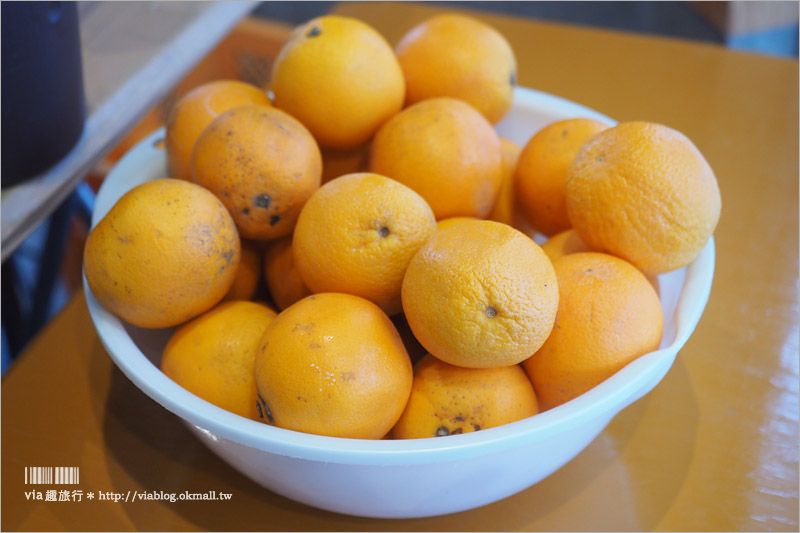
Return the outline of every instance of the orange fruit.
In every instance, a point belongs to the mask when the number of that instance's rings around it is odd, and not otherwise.
[[[171,109],[165,124],[165,145],[167,157],[168,172],[171,177],[191,181],[191,156],[194,145],[202,132],[217,116],[236,107],[253,104],[270,106],[271,102],[266,92],[260,88],[245,82],[234,80],[216,80],[196,87],[181,97]]]
[[[543,251],[547,254],[551,261],[554,261],[560,257],[571,254],[594,251],[587,246],[585,242],[583,242],[574,229],[568,229],[557,234],[551,237],[541,245]],[[646,277],[653,287],[658,295],[660,293],[660,284],[657,276],[653,275],[646,275]]]
[[[541,245],[542,249],[553,262],[558,258],[570,254],[591,251],[587,245],[582,241],[574,229],[568,229],[556,234],[551,237]]]
[[[264,255],[264,274],[269,292],[278,308],[282,310],[312,293],[305,284],[296,268],[292,248],[292,235],[271,242]]]
[[[567,214],[566,199],[566,184],[567,172],[574,158],[583,144],[596,134],[608,128],[606,124],[597,120],[586,118],[572,118],[551,123],[534,134],[525,145],[520,154],[514,177],[516,192],[521,212],[533,229],[549,236],[572,227]]]
[[[255,298],[261,278],[261,257],[262,253],[257,242],[246,240],[241,240],[241,256],[239,266],[233,284],[222,301],[239,300],[252,300]]]
[[[391,47],[379,33],[366,23],[352,18],[325,14],[295,28],[281,49],[273,65],[271,86],[275,105],[296,117],[310,130],[320,145],[345,150],[357,147],[369,140],[382,123],[401,109],[404,100],[405,84],[400,67]]]
[[[640,356],[658,348],[663,330],[663,315],[658,296],[644,275],[628,262],[607,254],[592,252],[565,255],[553,263],[558,279],[559,301],[555,325],[551,334],[540,349],[522,364],[533,382],[541,407],[547,409],[564,403],[591,389]]]
[[[509,366],[525,360],[540,347],[552,329],[558,302],[558,286],[551,262],[535,242],[510,226],[492,220],[464,221],[436,233],[422,246],[410,263],[402,284],[402,306],[409,324],[417,339],[434,356],[453,365],[474,368]]]
[[[472,17],[459,14],[443,14],[429,18],[413,28],[400,40],[395,49],[406,80],[406,103],[411,104],[434,97],[454,97],[466,101],[479,111],[492,123],[498,122],[509,110],[513,99],[513,89],[516,83],[516,61],[512,48],[502,34],[490,26]]]
[[[301,212],[294,233],[292,245],[296,267],[306,285],[314,292],[342,292],[359,296],[374,302],[390,316],[401,311],[400,290],[405,271],[414,254],[436,230],[436,222],[432,210],[421,196],[408,187],[387,177],[372,173],[356,173],[339,177],[327,183],[312,195]]]
[[[287,429],[334,437],[381,439],[390,431],[402,412],[411,390],[412,366],[402,342],[389,317],[374,304],[360,297],[339,293],[322,293],[307,297],[281,312],[265,331],[256,354],[255,378],[261,406],[268,423]]]
[[[685,266],[699,254],[713,233],[720,215],[721,201],[717,180],[710,166],[698,149],[685,135],[667,126],[648,122],[637,121],[621,123],[596,135],[582,147],[569,170],[566,186],[566,196],[568,216],[579,236],[593,249],[610,253],[627,260],[648,275],[656,275]]]
[[[172,334],[163,351],[160,367],[167,376],[190,392],[219,407],[244,417],[259,420],[254,372],[256,350],[264,332],[276,315],[275,311],[262,304],[244,301],[222,303],[200,316],[181,326]]]
[[[369,165],[370,171],[390,177],[414,189],[429,203],[437,219],[461,216],[484,218],[491,212],[498,195],[502,179],[502,160],[500,140],[492,125],[479,113],[465,102],[451,98],[434,98],[417,103],[401,111],[380,128],[372,142]]]
[[[240,260],[240,239],[232,218],[221,202],[207,190],[191,182],[166,178],[147,182],[133,188],[121,197],[88,235],[84,250],[84,269],[87,282],[97,300],[110,311],[131,324],[147,328],[163,328],[177,325],[208,310],[221,300],[233,284]]]
[[[521,150],[521,147],[511,140],[501,137],[502,175],[501,186],[494,206],[488,217],[489,219],[504,223],[515,227],[515,219],[516,202],[514,178],[515,171]]]
[[[473,217],[459,216],[441,219],[436,222],[437,230],[438,232],[451,226],[465,221],[476,220],[480,220],[480,219]]]
[[[212,191],[229,209],[243,238],[259,240],[275,239],[291,233],[303,205],[321,183],[321,156],[319,148],[308,130],[293,117],[278,109],[261,106],[244,106],[229,111],[216,118],[202,133],[196,144],[192,159],[192,173],[194,181]]]
[[[471,432],[499,426],[538,414],[537,398],[530,380],[520,365],[491,368],[466,368],[450,365],[428,354],[415,365],[411,394],[402,415],[392,430],[393,439],[403,439],[437,437]]]

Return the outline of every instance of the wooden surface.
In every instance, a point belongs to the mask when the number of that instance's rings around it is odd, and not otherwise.
[[[232,1],[228,2],[80,2],[79,9],[84,85],[87,108],[87,118],[83,133],[74,148],[57,164],[42,174],[18,185],[3,190],[1,216],[2,260],[6,259],[42,221],[46,219],[114,145],[199,61],[255,6],[255,2]]]
[[[724,203],[716,234],[717,258],[713,290],[704,316],[667,376],[650,394],[621,413],[586,450],[555,474],[525,491],[484,508],[436,518],[393,521],[369,520],[322,512],[275,495],[253,484],[207,450],[177,419],[136,389],[113,365],[94,333],[83,296],[76,297],[37,339],[2,381],[2,530],[75,531],[173,530],[526,531],[547,530],[798,531],[798,62],[728,51],[715,46],[485,15],[509,40],[518,57],[520,84],[569,98],[620,120],[643,119],[663,122],[689,135],[707,157],[718,177]],[[230,492],[228,502],[83,502],[34,502],[25,500],[24,467],[36,465],[80,466],[82,491]],[[393,43],[414,24],[437,10],[425,6],[356,3],[338,6],[336,11],[369,21]]]

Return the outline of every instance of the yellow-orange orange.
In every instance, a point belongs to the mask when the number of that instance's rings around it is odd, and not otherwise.
[[[441,97],[452,97],[464,100],[481,112],[492,123],[498,122],[510,109],[513,98],[513,89],[516,84],[516,60],[511,46],[502,34],[487,24],[472,17],[460,14],[443,14],[431,17],[409,30],[396,46],[396,52],[405,77],[407,90],[406,103],[411,104],[430,98]]]
[[[571,224],[567,215],[566,198],[566,187],[567,171],[582,145],[596,134],[608,128],[607,124],[598,120],[586,118],[570,118],[551,123],[535,133],[524,146],[520,154],[514,177],[516,193],[521,211],[532,228],[541,233],[549,236],[570,228]]]
[[[501,137],[502,173],[502,178],[501,185],[496,202],[492,210],[488,216],[488,219],[504,223],[515,227],[516,213],[516,198],[514,180],[515,171],[521,151],[521,147],[511,140]]]
[[[192,173],[194,181],[212,191],[228,208],[243,238],[258,240],[276,239],[292,232],[301,208],[321,183],[321,155],[317,143],[305,127],[293,117],[278,109],[261,106],[243,106],[231,110],[217,117],[202,133],[196,144],[192,159]]]
[[[627,260],[648,275],[653,276],[685,266],[697,256],[712,236],[720,216],[721,198],[716,178],[708,162],[687,136],[665,125],[642,121],[622,122],[596,135],[581,148],[568,172],[566,187],[566,202],[569,219],[580,237],[591,249],[607,252]]]
[[[265,331],[256,354],[256,382],[260,404],[268,423],[284,428],[308,433],[347,438],[381,439],[388,433],[401,415],[411,390],[412,366],[403,344],[389,317],[374,304],[360,297],[339,293],[321,293],[304,298],[280,313]]]
[[[437,231],[445,229],[461,222],[473,220],[481,220],[475,217],[457,216],[456,217],[452,217],[441,219],[436,221]]]
[[[658,348],[663,330],[663,315],[658,296],[644,275],[628,262],[604,253],[586,252],[563,256],[553,263],[558,279],[559,297],[558,311],[553,331],[540,349],[522,364],[533,382],[541,407],[547,409],[560,405],[591,389],[640,356]]]
[[[371,145],[369,165],[370,171],[390,177],[410,187],[420,194],[432,208],[437,219],[461,216],[484,218],[491,212],[498,195],[502,179],[502,157],[499,137],[489,122],[471,106],[455,98],[435,98],[425,100],[406,108],[388,121],[378,130]]]
[[[555,261],[558,258],[568,254],[591,251],[587,245],[582,241],[575,230],[570,228],[556,234],[551,237],[541,245],[542,250],[547,254],[551,261]]]
[[[306,286],[296,268],[292,248],[292,234],[271,242],[264,255],[264,274],[269,292],[277,307],[282,310],[305,297],[311,294],[311,290]]]
[[[191,156],[194,145],[202,132],[217,116],[236,107],[253,104],[270,106],[271,102],[265,90],[248,83],[236,80],[215,80],[196,87],[181,97],[171,109],[165,125],[165,145],[167,157],[168,171],[170,177],[191,181]]]
[[[221,300],[233,284],[240,260],[241,250],[240,238],[232,218],[221,202],[209,191],[193,183],[171,178],[165,178],[147,182],[132,189],[122,196],[89,234],[84,250],[84,271],[90,289],[99,302],[110,311],[129,323],[146,328],[162,328],[178,325],[208,310]]]
[[[320,145],[345,150],[354,148],[368,141],[381,124],[401,109],[405,94],[405,82],[397,59],[392,49],[382,36],[368,24],[352,18],[325,14],[297,27],[283,46],[273,65],[271,86],[277,107],[285,110],[306,125]]]
[[[520,365],[492,368],[464,368],[451,365],[428,354],[415,365],[411,394],[402,415],[392,430],[392,436],[396,439],[424,438],[437,437],[471,432],[495,427],[526,418],[539,413],[536,395],[530,380]]]
[[[178,328],[171,336],[164,349],[160,365],[163,372],[181,386],[212,404],[244,417],[260,420],[254,374],[256,350],[264,332],[276,315],[275,311],[262,304],[246,301],[233,301],[223,303]]]
[[[325,184],[311,196],[301,213],[294,232],[292,246],[296,268],[306,285],[314,292],[342,292],[363,297],[377,304],[389,315],[401,312],[400,291],[405,271],[413,255],[436,230],[436,222],[432,210],[421,196],[405,185],[381,175],[370,173],[356,173],[339,177]]]
[[[550,261],[538,245],[527,236],[507,225],[493,221],[478,220],[461,222],[434,234],[420,249],[409,264],[402,286],[402,306],[409,324],[417,339],[434,356],[453,365],[475,368],[509,366],[527,358],[541,346],[552,329],[558,302],[557,280]]]

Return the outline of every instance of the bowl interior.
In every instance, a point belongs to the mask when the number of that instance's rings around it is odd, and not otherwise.
[[[712,239],[692,265],[658,277],[658,286],[665,319],[663,339],[659,350],[641,357],[592,390],[563,405],[524,420],[478,432],[449,436],[445,439],[389,440],[374,441],[325,437],[275,428],[225,411],[190,393],[165,376],[159,369],[161,352],[173,329],[148,330],[125,323],[102,307],[91,292],[84,277],[84,287],[91,316],[102,343],[119,368],[143,391],[166,408],[209,434],[272,453],[312,460],[358,464],[402,464],[461,459],[537,441],[601,416],[615,414],[653,388],[668,370],[678,352],[696,326],[709,296],[714,267],[714,244]],[[143,182],[168,176],[163,142],[164,132],[162,128],[143,140],[123,157],[107,177],[97,197],[91,223],[93,227],[124,193]],[[561,98],[525,88],[517,88],[511,112],[497,127],[498,133],[523,146],[538,129],[556,120],[574,117],[591,117],[613,125],[613,120],[595,111]]]

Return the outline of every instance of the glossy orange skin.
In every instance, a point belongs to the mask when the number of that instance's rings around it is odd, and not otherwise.
[[[387,434],[400,416],[410,394],[412,379],[412,366],[400,336],[388,316],[374,304],[360,297],[338,293],[321,293],[304,298],[280,313],[265,331],[256,354],[256,383],[261,407],[269,423],[286,429],[328,436],[367,439],[381,439]]]
[[[325,14],[297,27],[283,46],[273,65],[271,87],[275,97],[275,105],[296,117],[307,126],[321,146],[344,150],[352,149],[367,142],[381,125],[402,108],[405,95],[405,82],[397,59],[392,49],[382,36],[368,24],[352,18]]]

